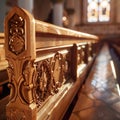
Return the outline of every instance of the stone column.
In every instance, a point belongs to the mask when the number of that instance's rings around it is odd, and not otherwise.
[[[59,3],[55,3],[53,6],[53,24],[60,26],[62,26],[62,22],[63,12],[63,3],[61,2],[57,2]]]
[[[64,10],[63,5],[63,1],[65,0],[51,0],[51,1],[53,4],[53,24],[60,26],[63,26],[63,20],[62,22],[63,14],[63,8]]]
[[[27,10],[31,13],[33,13],[33,11],[34,1],[32,0],[18,0],[18,6]]]

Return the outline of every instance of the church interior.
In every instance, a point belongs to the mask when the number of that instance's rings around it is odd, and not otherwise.
[[[0,120],[102,120],[120,120],[120,13],[120,0],[28,0],[1,0],[0,3]]]

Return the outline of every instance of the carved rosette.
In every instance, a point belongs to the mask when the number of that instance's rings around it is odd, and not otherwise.
[[[25,39],[24,38],[25,30],[24,26],[25,22],[23,18],[16,14],[14,14],[11,18],[8,23],[9,27],[9,36],[8,34],[9,38],[7,39],[9,39],[8,43],[9,49],[10,51],[16,55],[17,55],[21,53],[25,50]]]

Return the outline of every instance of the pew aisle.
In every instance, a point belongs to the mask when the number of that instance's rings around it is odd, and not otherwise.
[[[120,96],[118,84],[116,80],[116,75],[115,75],[113,62],[110,55],[108,46],[106,45],[104,45],[100,53],[96,59],[92,69],[87,79],[85,84],[79,92],[78,97],[78,99],[74,108],[71,115],[69,120],[120,120]]]

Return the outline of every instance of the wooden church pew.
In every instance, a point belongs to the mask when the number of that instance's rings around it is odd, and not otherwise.
[[[9,85],[11,89],[10,92],[10,99],[8,104],[6,107],[6,111],[7,119],[16,119],[21,120],[19,119],[34,120],[57,120],[62,119],[64,115],[76,94],[78,90],[83,83],[89,69],[90,69],[92,61],[96,55],[99,49],[98,44],[100,39],[96,36],[67,29],[46,23],[41,21],[35,20],[33,16],[25,10],[20,8],[14,7],[8,14],[5,19],[5,46],[6,58],[8,61],[9,65],[7,69],[9,77]]]

